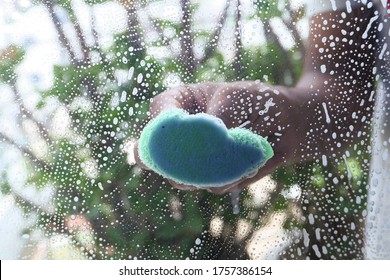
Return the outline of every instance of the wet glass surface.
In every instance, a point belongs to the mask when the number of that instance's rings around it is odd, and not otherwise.
[[[388,223],[390,188],[388,153],[389,138],[388,57],[389,19],[383,1],[328,1],[328,9],[299,1],[277,0],[191,0],[110,1],[100,0],[0,0],[0,259],[341,259],[390,258],[390,227]],[[203,112],[220,117],[228,128],[241,127],[267,138],[276,154],[263,168],[225,188],[197,189],[172,182],[139,164],[134,148],[142,130],[152,117],[173,106],[182,108],[192,114]]]

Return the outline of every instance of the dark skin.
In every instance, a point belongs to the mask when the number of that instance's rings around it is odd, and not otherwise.
[[[345,11],[329,12],[316,15],[311,20],[307,57],[305,61],[303,75],[295,87],[274,86],[255,81],[243,81],[228,83],[207,83],[188,85],[168,90],[155,97],[151,102],[150,111],[152,118],[166,110],[174,108],[181,108],[192,114],[202,112],[210,114],[222,119],[228,128],[237,127],[247,122],[246,128],[268,139],[274,150],[275,156],[254,174],[222,187],[206,189],[216,194],[223,194],[227,192],[239,191],[283,165],[308,161],[326,156],[337,156],[358,139],[359,134],[365,129],[370,118],[374,102],[373,96],[374,84],[373,68],[375,63],[375,53],[374,44],[376,27],[374,23],[365,37],[368,20],[373,16],[373,11],[359,6],[348,15]],[[183,190],[197,190],[196,186],[185,185],[170,181],[173,187]],[[147,169],[138,158],[137,147],[135,147],[136,160],[141,167]]]

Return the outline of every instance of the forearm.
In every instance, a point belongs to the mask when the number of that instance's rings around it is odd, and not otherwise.
[[[301,162],[317,159],[323,156],[336,156],[342,153],[353,144],[360,141],[370,128],[371,121],[374,103],[374,81],[370,80],[354,86],[350,85],[346,86],[336,79],[331,79],[317,75],[317,79],[328,83],[325,85],[312,88],[309,82],[306,87],[294,88],[290,89],[292,95],[296,96],[300,99],[298,111],[300,115],[299,119],[301,120],[297,132],[297,137],[301,139],[300,144],[294,155],[294,161]]]
[[[324,155],[329,156],[339,154],[356,142],[361,135],[369,129],[374,102],[375,68],[376,54],[378,46],[376,41],[378,23],[374,21],[376,10],[357,3],[350,11],[346,9],[339,9],[317,14],[311,18],[308,51],[305,61],[303,75],[295,88],[290,89],[300,100],[301,123],[298,133],[301,140],[301,144],[295,155],[295,160],[300,161],[310,160]]]

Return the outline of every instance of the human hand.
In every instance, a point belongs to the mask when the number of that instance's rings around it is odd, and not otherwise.
[[[221,119],[228,128],[239,127],[244,127],[266,138],[272,145],[275,155],[261,168],[255,172],[233,183],[220,187],[201,188],[217,194],[241,190],[253,182],[270,173],[284,163],[294,161],[294,154],[298,150],[299,140],[296,136],[299,121],[294,102],[289,93],[288,87],[276,87],[255,81],[242,81],[230,83],[209,83],[185,86],[168,90],[153,98],[150,107],[150,113],[153,118],[164,111],[175,108],[179,108],[187,111],[192,114],[203,112],[213,115]],[[195,190],[199,188],[195,186],[185,185],[170,181],[175,188],[183,190]],[[136,143],[134,152],[137,163],[142,169],[149,169],[141,161],[138,156],[138,147]]]
[[[249,184],[270,173],[283,164],[313,160],[325,156],[335,157],[360,139],[370,128],[373,109],[376,65],[376,56],[384,47],[384,42],[379,43],[377,36],[377,28],[371,21],[367,27],[364,18],[373,18],[375,9],[354,8],[346,21],[344,10],[321,13],[311,18],[307,54],[302,76],[295,86],[290,88],[269,85],[252,81],[242,81],[230,83],[209,83],[184,86],[168,90],[155,97],[151,103],[150,113],[153,118],[163,111],[174,108],[180,108],[191,113],[203,112],[220,117],[228,128],[243,126],[264,137],[271,143],[275,155],[261,168],[256,173],[223,187],[207,189],[218,194],[241,190]],[[198,189],[194,186],[186,186],[172,182],[173,187],[188,190]],[[319,71],[320,65],[326,65],[326,71]]]

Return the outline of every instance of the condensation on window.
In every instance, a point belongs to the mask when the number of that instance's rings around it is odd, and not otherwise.
[[[390,258],[389,148],[389,20],[386,1],[312,1],[270,0],[36,0],[0,0],[0,176],[0,259],[329,259]],[[145,167],[139,159],[137,142],[145,126],[162,111],[172,107],[179,107],[191,114],[206,113],[219,117],[229,129],[240,127],[263,137],[272,145],[274,155],[265,165],[228,186],[211,187],[183,186]],[[226,157],[224,165],[230,166],[235,159]],[[218,173],[222,166],[206,166]]]

